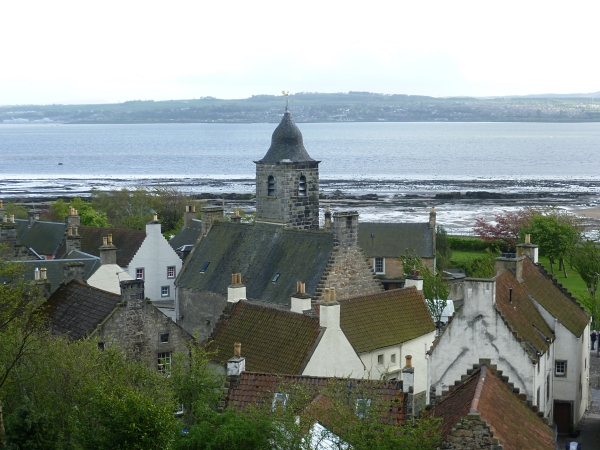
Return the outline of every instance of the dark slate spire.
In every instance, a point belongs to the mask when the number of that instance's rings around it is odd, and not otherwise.
[[[290,113],[287,108],[280,123],[273,133],[271,146],[266,154],[260,162],[268,163],[277,162],[310,162],[314,161],[309,155],[304,147],[302,135],[299,129],[293,121]]]

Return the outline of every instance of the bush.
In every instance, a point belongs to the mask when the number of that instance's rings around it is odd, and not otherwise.
[[[448,239],[449,245],[452,250],[461,251],[484,251],[488,250],[493,251],[507,251],[507,246],[505,242],[499,240],[489,242],[476,238],[466,238],[453,236],[449,236]]]

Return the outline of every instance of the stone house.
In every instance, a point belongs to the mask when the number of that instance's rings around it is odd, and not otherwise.
[[[523,256],[505,254],[496,260],[496,276],[492,279],[466,279],[464,283],[464,304],[430,350],[430,383],[438,394],[449,389],[472,364],[480,359],[488,359],[507,375],[534,406],[549,420],[556,423],[560,432],[566,432],[580,420],[588,404],[588,389],[589,365],[587,347],[589,343],[589,317],[583,308],[535,262],[536,254],[529,243],[518,247]]]
[[[153,305],[145,300],[143,280],[131,280],[121,282],[122,294],[119,295],[93,287],[79,280],[73,280],[62,285],[50,297],[45,305],[49,328],[54,334],[66,335],[71,339],[88,339],[96,341],[100,349],[110,345],[116,345],[124,351],[141,355],[151,365],[162,371],[168,371],[173,353],[187,351],[188,343],[193,342],[193,338]]]
[[[300,314],[268,305],[243,301],[245,287],[238,283],[231,285],[230,302],[223,316],[219,321],[212,336],[208,340],[208,350],[215,352],[214,360],[222,368],[229,359],[235,343],[239,343],[244,347],[245,366],[248,370],[280,374],[288,374],[314,376],[363,377],[365,372],[363,363],[340,328],[340,305],[335,302],[322,303],[320,317],[307,314]],[[308,302],[306,311],[310,313],[310,299],[300,293],[294,293],[292,302]]]
[[[361,222],[358,234],[358,244],[363,250],[378,277],[386,290],[404,287],[404,272],[399,256],[410,252],[420,256],[424,264],[432,271],[435,267],[436,253],[436,217],[435,208],[431,208],[428,223],[393,223]]]
[[[555,450],[554,432],[525,399],[527,395],[515,393],[513,384],[508,382],[507,377],[493,365],[485,364],[477,364],[474,369],[469,370],[462,378],[462,382],[452,387],[451,392],[435,405],[432,415],[442,419],[442,432],[443,440],[442,449],[497,450],[545,449]]]

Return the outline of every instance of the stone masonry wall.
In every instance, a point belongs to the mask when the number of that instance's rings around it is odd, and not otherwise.
[[[461,450],[479,450],[483,449],[490,450],[503,450],[504,446],[499,444],[498,438],[494,436],[493,430],[489,426],[481,417],[479,413],[471,413],[462,418],[456,423],[451,432],[446,438],[442,445],[442,449]]]
[[[257,219],[280,221],[291,228],[317,230],[319,226],[319,178],[317,162],[310,163],[287,163],[257,164],[256,185],[256,201]],[[300,176],[306,177],[306,196],[298,196]],[[275,185],[275,195],[268,196],[268,176],[273,176]]]
[[[358,247],[335,247],[326,269],[324,272],[315,294],[316,300],[322,300],[324,294],[323,289],[328,288],[335,287],[337,299],[341,299],[383,291],[383,287],[375,275],[372,268],[362,250]]]
[[[178,288],[177,297],[177,308],[176,312],[178,315],[176,318],[178,324],[192,335],[198,334],[199,341],[202,341],[210,336],[218,319],[227,305],[227,296],[212,292],[190,289]]]

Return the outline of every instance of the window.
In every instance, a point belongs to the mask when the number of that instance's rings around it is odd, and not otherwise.
[[[277,282],[280,277],[280,273],[275,273],[275,274],[272,279],[271,281],[273,284]]]
[[[375,273],[380,274],[384,274],[385,272],[385,261],[383,257],[375,257],[374,260],[374,269]]]
[[[567,372],[567,361],[555,361],[555,375],[558,376],[566,376]]]
[[[200,273],[203,274],[205,273],[210,263],[209,261],[205,261],[202,266],[200,270]]]
[[[550,374],[547,375],[546,384],[546,402],[548,402],[550,397]]]
[[[268,179],[268,196],[274,196],[275,194],[275,185],[274,178],[273,176],[269,176]]]
[[[162,353],[158,353],[158,368],[159,372],[164,373],[162,374],[170,375],[171,367],[171,352],[160,352]]]
[[[175,278],[176,272],[176,267],[174,266],[168,266],[167,269],[167,277],[170,278]]]
[[[384,363],[384,356],[385,355],[381,354],[377,356],[377,362],[379,365],[383,365]]]
[[[396,362],[396,355],[395,353],[390,356],[390,362],[391,364],[395,364]]]
[[[144,278],[144,268],[136,268],[136,279],[139,279],[143,280]]]
[[[169,333],[160,333],[159,338],[160,345],[161,344],[168,344],[169,342]]]
[[[286,408],[286,404],[289,397],[289,394],[285,394],[277,392],[274,395],[272,403],[272,407],[271,411],[274,412],[280,408],[283,410],[287,409]]]
[[[305,196],[307,195],[306,184],[306,177],[303,175],[301,175],[299,181],[299,186],[298,195],[301,196]]]
[[[170,294],[170,286],[161,286],[161,297],[168,297]]]
[[[367,399],[359,398],[356,400],[355,407],[355,411],[356,415],[360,418],[364,418],[367,416],[369,407],[370,407],[372,402],[371,399]]]

